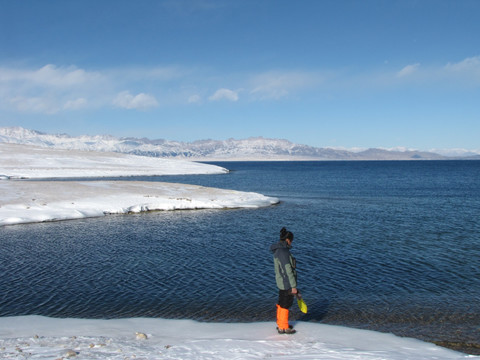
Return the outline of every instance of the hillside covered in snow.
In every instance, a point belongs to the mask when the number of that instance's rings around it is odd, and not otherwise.
[[[114,152],[163,158],[182,158],[192,160],[208,161],[223,160],[441,160],[450,158],[436,153],[406,150],[398,151],[379,149],[369,149],[361,151],[351,151],[328,148],[319,148],[306,145],[296,144],[284,139],[272,139],[257,137],[239,140],[234,139],[222,140],[202,140],[191,142],[180,142],[161,139],[153,140],[145,138],[118,138],[107,135],[84,135],[75,137],[65,134],[47,134],[18,127],[5,127],[0,129],[0,142],[8,143],[33,145],[58,149],[81,150]],[[480,155],[473,153],[458,152],[457,157],[467,157],[480,159]]]

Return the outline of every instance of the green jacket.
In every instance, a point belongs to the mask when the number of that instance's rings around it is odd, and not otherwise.
[[[272,245],[270,249],[273,253],[275,273],[277,287],[281,290],[286,290],[297,287],[297,283],[296,262],[295,258],[291,255],[290,250],[290,246],[284,241],[280,241],[277,243]]]

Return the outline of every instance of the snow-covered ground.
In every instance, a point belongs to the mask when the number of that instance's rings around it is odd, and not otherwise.
[[[153,182],[121,181],[65,181],[61,182],[49,181],[0,181],[0,226],[24,223],[97,217],[109,214],[122,214],[156,210],[207,209],[238,208],[252,208],[271,205],[279,201],[275,198],[271,198],[257,193],[251,193],[189,185]]]
[[[217,166],[176,159],[165,159],[116,153],[90,151],[55,149],[25,145],[0,143],[0,176],[16,179],[21,178],[56,178],[89,177],[115,177],[192,174],[212,174],[227,173],[228,170]]]
[[[49,149],[18,145],[0,143],[0,183],[0,225],[84,218],[115,214],[157,210],[241,208],[251,208],[271,205],[277,203],[278,199],[255,193],[211,188],[189,185],[156,182],[124,181],[28,181],[18,179],[89,177],[187,174],[212,174],[227,173],[228,170],[216,166],[179,160],[161,159],[113,153],[105,153]]]
[[[450,350],[414,339],[397,337],[393,335],[329,325],[301,322],[294,324],[298,332],[294,335],[280,335],[276,333],[273,322],[243,323],[202,323],[189,320],[176,320],[137,318],[108,320],[56,319],[38,316],[0,318],[0,358],[35,359],[138,359],[271,359],[396,359],[400,360],[411,359],[417,360],[428,359],[455,359],[478,358]]]

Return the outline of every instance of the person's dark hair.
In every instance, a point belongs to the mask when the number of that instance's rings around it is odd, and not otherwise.
[[[292,232],[288,231],[287,230],[285,227],[283,227],[280,232],[280,239],[281,241],[285,241],[287,239],[291,239],[289,240],[293,241],[294,236]]]

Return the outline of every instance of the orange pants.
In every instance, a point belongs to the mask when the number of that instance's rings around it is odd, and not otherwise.
[[[281,307],[277,304],[277,325],[279,329],[284,330],[289,328],[288,317],[289,319],[289,310]]]

